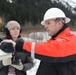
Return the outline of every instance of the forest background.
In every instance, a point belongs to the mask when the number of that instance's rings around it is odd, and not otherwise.
[[[68,24],[71,29],[72,30],[76,30],[76,13],[74,13],[73,14],[71,10],[72,8],[72,7],[66,2],[66,3],[68,6],[69,7],[65,7],[60,1],[59,3],[59,0],[54,1],[52,0],[12,0],[12,2],[11,2],[8,0],[0,0],[0,18],[1,22],[0,26],[0,30],[3,31],[3,29],[7,22],[11,20],[15,20],[19,22],[22,28],[23,32],[23,33],[28,34],[32,32],[36,32],[38,31],[42,32],[40,31],[45,31],[44,27],[40,24],[43,18],[44,14],[46,10],[52,7],[57,7],[63,10],[65,13],[67,17],[71,18],[71,22]],[[74,11],[76,12],[76,8],[74,8],[73,7]]]

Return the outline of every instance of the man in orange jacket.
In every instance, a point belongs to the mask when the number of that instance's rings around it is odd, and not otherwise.
[[[34,57],[34,53],[35,53],[35,57],[41,60],[41,63],[38,71],[36,75],[76,75],[76,36],[70,33],[70,29],[69,28],[66,24],[66,23],[70,22],[70,18],[66,17],[65,13],[60,9],[58,8],[51,8],[47,10],[44,16],[44,18],[42,22],[41,21],[42,26],[43,24],[49,36],[53,37],[51,38],[45,42],[40,43],[26,42],[20,42],[16,43],[11,40],[10,41],[8,40],[4,40],[1,42],[11,42],[18,52],[18,49],[21,48],[27,51],[27,52],[31,52],[32,56],[33,57]]]

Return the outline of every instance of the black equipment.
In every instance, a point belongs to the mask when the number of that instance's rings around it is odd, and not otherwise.
[[[12,59],[11,57],[12,63],[13,64],[19,64],[19,59],[15,59],[16,50],[15,49],[12,44],[13,43],[3,42],[0,47],[0,49],[7,53],[12,53]]]

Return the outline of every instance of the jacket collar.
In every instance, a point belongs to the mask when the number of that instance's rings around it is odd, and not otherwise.
[[[71,32],[70,31],[70,30],[68,26],[66,25],[65,25],[54,35],[53,35],[51,39],[54,39],[61,36],[66,35]]]

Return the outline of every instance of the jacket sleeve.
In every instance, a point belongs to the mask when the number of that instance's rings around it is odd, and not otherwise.
[[[35,43],[34,49],[35,57],[41,60],[41,61],[50,62],[58,62],[56,63],[60,62],[58,63],[62,62],[75,61],[76,61],[76,49],[75,48],[76,44],[73,43],[73,41],[65,40],[66,39],[60,41],[59,39],[59,41],[57,40],[58,41],[49,42]],[[25,42],[23,45],[23,49],[29,52],[33,51],[31,50],[32,42]]]
[[[33,61],[33,59],[31,57],[27,56],[26,60],[27,62],[23,64],[24,68],[23,66],[23,71],[26,71],[32,68],[34,64]]]

